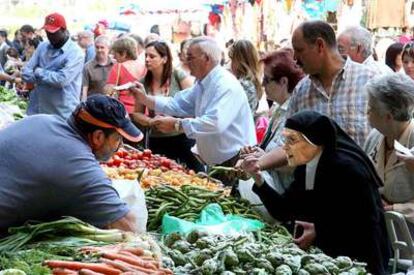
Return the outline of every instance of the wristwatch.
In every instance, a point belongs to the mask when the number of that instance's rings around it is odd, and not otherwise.
[[[181,119],[177,119],[175,123],[174,122],[174,127],[176,132],[180,132],[182,128],[181,121]]]

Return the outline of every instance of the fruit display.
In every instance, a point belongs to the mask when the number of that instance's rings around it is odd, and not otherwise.
[[[107,162],[100,165],[111,180],[112,179],[134,180],[139,179],[142,188],[147,189],[155,186],[168,184],[175,187],[179,187],[183,185],[191,185],[200,186],[212,191],[223,189],[222,183],[203,174],[197,174],[193,171],[187,169],[175,161],[151,152],[152,151],[147,149],[142,151],[121,149]]]

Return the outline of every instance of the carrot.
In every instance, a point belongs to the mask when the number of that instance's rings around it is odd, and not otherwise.
[[[79,271],[79,275],[105,275],[104,273],[100,273],[92,271],[93,270],[86,269],[82,269]]]
[[[116,275],[121,274],[121,271],[117,269],[108,266],[104,264],[94,263],[85,263],[72,261],[50,260],[43,262],[48,266],[52,268],[66,268],[74,270],[88,269],[96,272],[100,272],[109,275]]]
[[[134,269],[121,263],[122,262],[115,262],[115,261],[104,258],[99,259],[104,263],[120,270],[124,272],[130,271],[134,271]]]
[[[133,265],[129,263],[123,262],[125,261],[119,260],[118,259],[114,261],[121,264],[122,264],[133,269],[135,270],[133,271],[139,271],[145,274],[152,274],[157,270],[145,268],[140,266]]]
[[[64,268],[54,268],[52,272],[53,272],[53,275],[74,275],[78,273],[76,271]]]
[[[137,271],[130,271],[122,273],[122,275],[147,275],[148,273]]]
[[[143,260],[150,261],[155,261],[154,257],[150,256],[141,256],[139,257]]]
[[[125,251],[127,251],[137,256],[141,256],[144,255],[144,249],[137,247],[125,247],[120,250]]]
[[[130,252],[122,250],[118,253],[129,257],[138,261],[144,261],[148,263],[146,264],[152,264],[157,268],[159,268],[160,264],[160,263],[156,261],[152,258],[148,260],[149,259],[143,259],[143,257],[140,257],[135,255]]]
[[[130,264],[137,266],[143,267],[149,269],[156,270],[157,268],[153,263],[147,262],[143,260],[134,258],[131,257],[126,255],[114,253],[103,253],[103,257],[114,260],[118,259]]]
[[[169,275],[173,275],[173,271],[169,269],[165,268],[159,268],[159,270],[164,272],[165,273]]]

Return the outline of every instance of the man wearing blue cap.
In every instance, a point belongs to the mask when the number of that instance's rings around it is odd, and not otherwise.
[[[0,200],[0,234],[5,232],[11,226],[21,225],[28,220],[37,220],[44,221],[57,219],[63,216],[74,216],[99,227],[108,228],[117,228],[129,231],[136,231],[135,216],[129,210],[125,203],[121,201],[118,194],[99,165],[99,161],[107,161],[118,149],[122,144],[123,137],[136,143],[142,139],[142,133],[131,123],[123,106],[118,100],[102,95],[94,95],[78,106],[67,121],[55,115],[40,115],[30,116],[0,131]]]

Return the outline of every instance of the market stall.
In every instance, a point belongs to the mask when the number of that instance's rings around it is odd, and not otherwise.
[[[147,233],[135,234],[123,232],[119,230],[104,230],[96,228],[75,218],[65,217],[57,221],[42,223],[29,223],[20,227],[10,228],[8,236],[0,240],[0,269],[6,274],[255,274],[367,274],[364,263],[356,262],[347,257],[329,257],[315,247],[305,251],[292,242],[292,236],[283,226],[266,223],[253,205],[245,200],[231,196],[229,190],[220,182],[204,174],[196,174],[174,161],[146,150],[142,151],[126,146],[120,150],[106,163],[101,164],[103,169],[116,185],[129,185],[145,192],[145,206],[148,213]],[[135,191],[127,191],[130,195]]]

